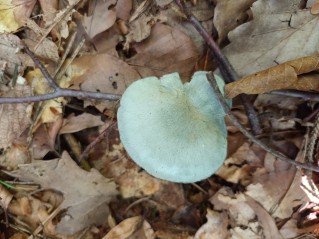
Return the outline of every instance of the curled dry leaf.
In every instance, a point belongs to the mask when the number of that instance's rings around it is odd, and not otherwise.
[[[73,88],[88,91],[100,92],[116,94],[122,94],[125,90],[129,84],[130,84],[135,80],[139,79],[140,75],[131,67],[126,63],[119,59],[113,56],[106,54],[100,54],[96,55],[89,55],[80,57],[73,61],[69,73],[72,79]],[[97,102],[94,106],[98,108],[101,112],[106,108],[110,108],[114,106],[114,102],[105,102]],[[87,101],[87,105],[91,105],[93,103],[91,101]]]
[[[10,146],[4,153],[0,155],[0,164],[3,169],[12,170],[16,169],[17,168],[19,164],[24,164],[29,162],[30,158],[29,150],[26,145],[28,143],[24,142],[22,143],[15,143]]]
[[[2,207],[2,209],[7,210],[8,207],[13,197],[13,196],[1,183],[0,186],[0,207]]]
[[[99,225],[105,223],[107,217],[109,212],[108,203],[113,199],[117,192],[115,183],[101,175],[97,170],[93,169],[89,172],[82,170],[70,157],[65,151],[62,155],[61,159],[46,161],[35,162],[31,164],[20,165],[19,169],[11,173],[11,175],[18,177],[22,180],[29,181],[33,181],[41,185],[43,189],[52,189],[60,192],[64,195],[64,200],[60,206],[63,209],[67,210],[67,214],[63,215],[57,226],[57,232],[66,235],[74,234],[76,232],[83,229],[89,225],[94,224],[98,224]]]
[[[230,235],[227,228],[228,226],[228,217],[226,213],[224,212],[219,213],[209,209],[207,209],[207,213],[206,218],[207,216],[207,221],[196,233],[194,239],[207,239],[214,238],[225,239],[230,238]]]
[[[229,33],[229,39],[231,43],[223,50],[230,62],[241,77],[246,76],[267,68],[284,62],[290,60],[318,53],[319,45],[319,36],[318,32],[313,30],[318,28],[319,18],[310,14],[309,10],[300,10],[299,7],[300,0],[280,1],[258,0],[252,5],[253,20],[238,27],[233,31]]]
[[[0,116],[1,120],[0,129],[0,148],[5,148],[11,146],[14,140],[18,138],[27,128],[30,125],[31,121],[32,105],[25,103],[19,104],[4,104],[0,105]],[[31,95],[31,90],[29,86],[23,85],[16,85],[14,89],[2,88],[3,90],[0,95],[3,97],[18,97],[27,96]]]
[[[154,239],[155,237],[154,232],[149,223],[142,218],[142,216],[135,216],[137,217],[133,217],[126,219],[119,224],[113,228],[111,230],[108,234],[103,237],[103,239],[114,239],[129,238],[150,239]]]
[[[174,28],[158,23],[152,28],[151,36],[141,43],[137,43],[133,46],[138,53],[126,61],[135,68],[143,78],[150,76],[157,76],[159,77],[166,74],[174,72],[178,72],[184,81],[189,80],[194,69],[198,56],[197,50],[191,39],[184,33]]]
[[[306,74],[310,72],[319,70],[319,55],[312,55],[314,56],[304,57],[290,61],[284,63],[267,69],[245,77],[239,80],[229,84],[225,85],[225,94],[227,98],[232,98],[242,93],[251,94],[258,94],[266,92],[273,90],[288,89],[292,89],[310,91],[319,91],[319,87],[318,74]]]

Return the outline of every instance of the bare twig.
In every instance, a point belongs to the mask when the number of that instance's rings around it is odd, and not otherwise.
[[[212,54],[217,63],[223,78],[228,83],[232,82],[238,79],[238,77],[235,71],[225,56],[221,51],[219,47],[214,40],[208,33],[193,14],[187,9],[183,0],[176,0],[177,4],[185,14],[188,20],[195,28],[201,35],[212,52]],[[240,97],[245,109],[248,118],[254,134],[260,134],[261,132],[260,123],[257,115],[247,95],[241,93]]]
[[[51,93],[41,95],[22,97],[0,97],[0,104],[28,103],[35,102],[43,101],[60,97],[75,97],[85,99],[92,98],[90,99],[95,99],[115,101],[119,100],[121,97],[121,95],[104,93],[96,92],[83,91],[67,89],[63,89],[59,87],[43,65],[39,60],[33,53],[32,51],[25,46],[25,52],[29,55],[36,65],[40,70],[53,89],[53,92]]]
[[[59,88],[59,87],[54,80],[50,75],[46,69],[35,55],[26,45],[24,48],[25,51],[30,57],[35,64],[41,71],[43,75],[49,83],[51,87],[55,90],[58,90]]]
[[[295,90],[277,90],[266,93],[268,94],[278,95],[294,97],[298,98],[302,98],[303,100],[307,100],[319,102],[319,94],[317,93],[308,92]]]
[[[231,111],[219,89],[214,77],[213,73],[208,73],[207,76],[208,80],[212,87],[215,94],[218,98],[220,103],[226,114],[229,118],[235,127],[237,127],[245,136],[258,145],[266,151],[270,153],[277,158],[283,161],[298,167],[312,171],[319,172],[319,167],[314,166],[309,164],[304,164],[290,159],[282,154],[275,151],[271,148],[259,140],[247,130],[243,127]]]

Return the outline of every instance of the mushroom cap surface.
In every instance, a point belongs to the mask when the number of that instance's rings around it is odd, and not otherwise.
[[[183,84],[178,73],[164,75],[160,80],[155,77],[149,77],[133,82],[122,96],[117,116],[120,138],[127,152],[133,160],[150,174],[158,178],[174,182],[187,183],[199,181],[211,176],[224,162],[227,152],[227,132],[224,118],[225,114],[206,77],[206,72],[196,72],[190,82]],[[218,85],[223,92],[224,83],[222,79],[215,75]]]

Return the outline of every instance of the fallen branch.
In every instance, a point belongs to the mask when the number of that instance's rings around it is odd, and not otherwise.
[[[44,66],[29,48],[25,46],[24,49],[27,54],[28,54],[35,64],[40,70],[45,78],[49,83],[54,92],[46,94],[33,96],[19,97],[0,97],[0,104],[6,104],[27,103],[43,101],[60,97],[75,97],[84,99],[95,99],[115,101],[119,100],[121,97],[121,95],[104,93],[74,90],[60,88],[55,82]]]
[[[214,40],[210,35],[200,23],[196,17],[187,9],[183,0],[175,0],[177,4],[186,16],[188,20],[200,34],[212,52],[212,54],[217,63],[223,78],[228,83],[233,82],[238,79],[238,77],[235,71],[225,56],[221,51],[219,47]],[[262,131],[260,126],[260,122],[251,102],[250,101],[247,95],[241,93],[240,98],[247,114],[253,133],[257,135],[261,133]]]
[[[319,172],[319,167],[318,167],[308,164],[301,163],[293,160],[280,153],[279,153],[268,146],[259,140],[253,135],[243,126],[241,124],[231,111],[219,89],[214,77],[213,73],[208,73],[207,76],[208,80],[212,87],[215,94],[218,98],[220,103],[226,114],[229,118],[235,127],[236,127],[248,138],[253,142],[260,146],[260,147],[274,156],[279,159],[287,163],[294,165],[294,166],[298,167],[312,171]]]

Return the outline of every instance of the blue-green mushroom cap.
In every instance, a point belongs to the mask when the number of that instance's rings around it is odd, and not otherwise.
[[[122,96],[117,116],[121,142],[132,159],[150,174],[158,178],[174,182],[189,183],[202,180],[212,175],[224,162],[227,152],[227,132],[224,119],[225,113],[213,91],[206,77],[206,72],[196,72],[189,83],[183,84],[178,73],[165,75],[159,79],[155,77],[149,77],[133,82]],[[215,75],[218,85],[223,94],[224,83],[221,78]]]

